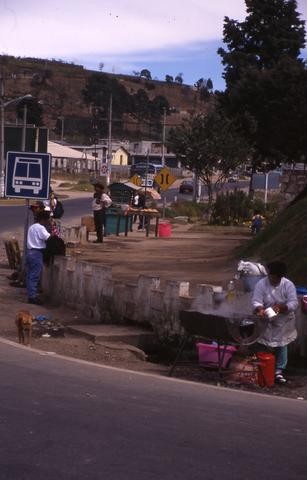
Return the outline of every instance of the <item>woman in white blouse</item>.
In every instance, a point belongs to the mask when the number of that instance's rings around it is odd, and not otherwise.
[[[258,351],[262,350],[264,351],[271,350],[276,356],[275,383],[287,383],[283,373],[286,367],[288,359],[288,344],[296,340],[297,334],[295,316],[295,311],[298,306],[298,302],[296,289],[293,283],[285,277],[286,273],[286,265],[280,261],[275,261],[267,264],[267,269],[268,275],[257,283],[254,290],[252,298],[252,304],[254,312],[259,316],[264,317],[266,314],[265,310],[270,307],[274,310],[275,314],[270,318],[266,330],[258,340]]]

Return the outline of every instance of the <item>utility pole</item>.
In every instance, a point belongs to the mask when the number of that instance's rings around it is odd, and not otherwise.
[[[162,168],[166,167],[165,166],[165,149],[166,129],[166,109],[164,106],[163,111],[163,121],[162,140]],[[162,216],[163,220],[165,218],[166,202],[166,196],[164,192],[163,194],[163,207]]]
[[[4,133],[4,107],[4,80],[2,72],[0,74],[0,125],[1,123],[0,130],[0,197],[4,197],[4,172],[5,156]]]
[[[65,141],[64,140],[64,116],[62,116],[60,117],[61,123],[61,142]]]
[[[110,183],[112,159],[112,93],[110,96],[109,110],[108,127],[108,156],[107,161],[108,173],[106,178],[107,180],[107,185],[111,184]]]
[[[26,151],[26,140],[27,122],[27,105],[28,104],[24,103],[23,110],[23,121],[22,132],[22,136],[21,151],[24,152]]]
[[[162,139],[162,167],[165,167],[165,149],[166,131],[166,109],[164,106],[163,111],[163,122]]]
[[[3,71],[0,71],[0,197],[4,197],[4,180],[5,158],[5,117],[4,119],[5,108],[9,106],[17,103],[23,100],[27,99],[31,99],[34,97],[30,94],[27,94],[21,97],[16,98],[5,102],[4,81]],[[26,134],[23,128],[22,136],[23,134],[24,140]]]
[[[22,271],[25,276],[26,261],[27,249],[27,237],[29,226],[30,200],[26,198],[25,203],[26,209],[25,216],[24,231],[23,246],[22,267]],[[26,151],[26,143],[27,121],[27,105],[25,101],[23,108],[23,117],[22,134],[21,151],[24,152]]]

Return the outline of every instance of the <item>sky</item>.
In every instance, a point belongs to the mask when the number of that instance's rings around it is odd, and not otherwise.
[[[225,16],[241,21],[246,17],[245,0],[158,0],[152,1],[132,0],[0,0],[0,54],[56,59],[83,65],[87,69],[98,70],[100,62],[104,64],[103,71],[119,74],[132,74],[148,68],[153,79],[164,80],[166,74],[175,76],[181,72],[184,83],[192,85],[200,78],[212,78],[215,89],[224,89],[222,74],[223,68],[217,50],[222,44],[223,21]],[[302,14],[301,18],[307,20],[307,0],[298,0],[298,11]],[[307,58],[307,49],[302,52],[302,57]]]

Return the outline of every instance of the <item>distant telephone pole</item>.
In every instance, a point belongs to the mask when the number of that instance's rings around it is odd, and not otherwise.
[[[109,185],[110,181],[112,165],[112,93],[110,96],[109,110],[108,127],[108,152],[107,165],[108,169],[107,180],[107,185]]]
[[[164,106],[163,113],[163,122],[162,139],[162,167],[166,166],[165,165],[165,149],[166,131],[166,109]]]
[[[4,174],[5,156],[4,135],[4,131],[5,127],[4,126],[4,80],[2,72],[0,72],[0,197],[4,197]]]

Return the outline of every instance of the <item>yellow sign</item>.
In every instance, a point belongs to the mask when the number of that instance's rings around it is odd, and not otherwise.
[[[157,175],[155,176],[154,181],[159,184],[159,185],[163,191],[165,191],[175,182],[176,178],[172,175],[170,171],[167,167],[163,167]]]
[[[130,178],[130,182],[136,185],[137,186],[141,186],[142,182],[142,180],[140,176],[136,174],[134,175]]]

